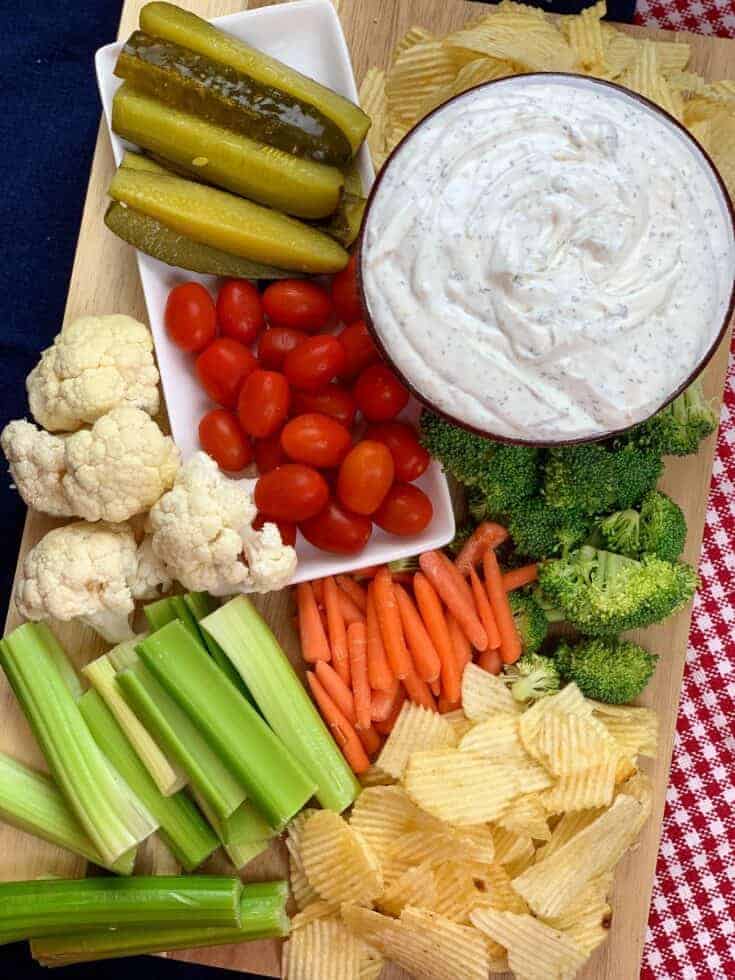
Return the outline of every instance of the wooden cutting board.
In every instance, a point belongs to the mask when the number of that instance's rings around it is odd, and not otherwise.
[[[646,643],[662,656],[659,669],[643,700],[657,708],[661,719],[661,755],[651,770],[655,786],[653,814],[640,843],[618,868],[613,902],[614,914],[609,942],[596,952],[581,975],[586,980],[630,980],[638,976],[661,827],[690,616],[685,612],[659,627],[646,631]],[[66,307],[65,320],[87,313],[126,313],[145,321],[146,313],[133,250],[107,231],[102,222],[106,201],[105,191],[114,169],[107,131],[100,127]],[[481,5],[457,0],[335,0],[345,30],[358,83],[370,65],[386,66],[394,43],[415,23],[443,35],[482,11]],[[663,486],[684,508],[690,529],[685,558],[694,563],[699,556],[714,448],[714,438],[705,443],[697,457],[668,461]],[[84,861],[25,834],[0,825],[0,880],[24,880],[42,875],[79,876],[85,873]],[[261,942],[174,954],[176,958],[270,976],[278,976],[278,943]],[[710,79],[735,78],[735,41],[628,28],[639,35],[683,40],[691,44],[693,69]],[[29,764],[43,765],[39,753],[4,678],[0,674],[0,748]],[[297,652],[286,592],[261,598],[257,603],[296,664]],[[80,667],[104,649],[97,637],[86,627],[57,625],[56,633]],[[248,869],[248,878],[262,880],[287,873],[282,845],[277,845]],[[721,400],[730,339],[729,334],[704,375],[707,393]],[[247,0],[178,0],[206,18],[246,9]],[[32,512],[26,522],[18,562],[56,522]],[[145,0],[125,0],[119,37],[127,36],[137,25],[138,11]],[[162,869],[167,859],[153,840],[141,857],[141,872]],[[20,618],[11,603],[5,630],[17,626]],[[26,413],[24,392],[18,390],[18,416]],[[394,980],[405,974],[391,967],[382,976]],[[268,0],[251,0],[249,7],[265,6]]]

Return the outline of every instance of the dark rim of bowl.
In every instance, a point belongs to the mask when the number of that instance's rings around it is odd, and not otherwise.
[[[379,351],[404,385],[419,402],[432,412],[449,422],[483,437],[498,442],[539,448],[576,445],[606,441],[626,434],[652,417],[668,405],[693,383],[710,362],[725,337],[735,308],[735,276],[731,288],[728,306],[719,331],[703,357],[682,383],[648,416],[630,425],[593,436],[549,442],[538,440],[511,438],[481,429],[437,407],[408,380],[390,355],[376,329],[367,302],[362,273],[362,256],[364,236],[372,205],[383,179],[396,155],[418,130],[440,110],[478,90],[503,84],[517,78],[566,78],[616,90],[631,99],[641,103],[665,119],[669,124],[683,133],[687,140],[693,143],[710,169],[723,197],[729,216],[732,233],[735,242],[735,212],[732,199],[716,166],[707,151],[682,123],[655,103],[641,95],[613,82],[567,72],[527,72],[478,84],[438,105],[410,129],[387,157],[375,180],[369,193],[355,252],[356,276],[364,320]]]

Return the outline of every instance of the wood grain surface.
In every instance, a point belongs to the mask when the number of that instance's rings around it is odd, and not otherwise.
[[[631,980],[638,976],[663,813],[690,616],[685,611],[664,625],[646,631],[646,644],[662,656],[657,674],[642,700],[658,709],[661,720],[661,754],[651,770],[655,786],[654,812],[638,846],[625,858],[617,872],[613,902],[614,914],[609,941],[597,951],[580,975],[585,980]],[[107,132],[100,127],[65,313],[65,321],[86,313],[126,313],[145,321],[146,315],[133,250],[107,231],[102,221],[106,200],[106,189],[114,168]],[[448,0],[335,0],[352,54],[357,83],[371,65],[386,66],[395,43],[410,25],[419,24],[440,35],[456,28],[483,9],[477,4]],[[698,561],[714,450],[714,438],[706,441],[697,457],[668,461],[662,486],[684,507],[689,527],[686,560]],[[27,880],[41,875],[80,876],[86,872],[83,860],[5,826],[0,826],[0,880]],[[176,958],[270,976],[279,975],[278,943],[261,942],[174,954]],[[4,678],[0,674],[0,748],[29,764],[42,766],[41,756]],[[735,41],[679,34],[692,45],[692,68],[710,79],[735,78]],[[259,607],[296,663],[296,641],[290,623],[289,598],[285,592],[258,599]],[[93,632],[83,627],[53,624],[57,635],[79,666],[100,653],[104,647]],[[247,879],[262,880],[287,872],[283,847],[279,844],[248,868]],[[730,340],[729,334],[705,373],[706,393],[721,399]],[[178,0],[203,16],[212,17],[248,8],[243,0]],[[18,561],[56,522],[32,512],[27,519]],[[154,839],[141,850],[140,869],[151,871],[168,865]],[[119,36],[126,36],[137,24],[137,14],[144,0],[125,0]],[[6,631],[19,624],[18,615],[11,602]],[[626,27],[632,33],[673,38],[666,33]],[[26,413],[24,393],[18,390],[18,416]],[[383,972],[384,980],[406,975],[391,967]],[[223,859],[215,857],[212,867],[227,868]],[[267,0],[251,0],[249,7],[265,6]]]

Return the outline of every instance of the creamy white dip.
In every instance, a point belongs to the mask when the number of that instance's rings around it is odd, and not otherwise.
[[[512,78],[468,93],[439,110],[409,137],[390,162],[372,201],[364,229],[362,271],[366,302],[377,333],[397,368],[416,390],[439,409],[482,430],[506,437],[550,442],[603,435],[647,418],[685,381],[707,351],[722,325],[735,275],[733,231],[723,194],[698,146],[663,116],[619,90],[586,80],[538,75]]]

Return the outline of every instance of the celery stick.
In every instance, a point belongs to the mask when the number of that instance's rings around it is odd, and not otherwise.
[[[194,639],[201,642],[201,634],[198,627],[196,619],[186,602],[184,596],[178,595],[171,597],[171,602],[177,618],[187,629]]]
[[[257,710],[259,710],[250,692],[238,672],[214,638],[199,626],[199,632],[204,645],[219,668]],[[206,616],[218,608],[217,602],[206,592],[187,593],[183,598],[197,624]]]
[[[28,768],[10,757],[0,753],[0,819],[19,829],[72,852],[104,868],[105,862],[65,801],[62,795],[48,776]],[[109,870],[124,875],[132,874],[136,853],[134,848],[109,866]]]
[[[186,713],[142,662],[138,662],[117,675],[117,682],[130,706],[166,753],[179,764],[188,777],[191,785],[206,800],[219,818],[224,819],[233,813],[247,796],[245,788],[210,745]]]
[[[218,841],[190,799],[182,792],[169,796],[162,795],[126,737],[124,732],[98,693],[92,690],[85,692],[79,703],[80,710],[96,742],[128,785],[132,788],[159,824],[159,834],[182,866],[189,872],[198,866],[218,847]]]
[[[241,870],[247,863],[266,850],[275,835],[275,831],[267,825],[255,807],[247,800],[226,821],[220,821],[211,811],[205,802],[194,795],[218,837],[225,851],[237,871]]]
[[[126,702],[117,685],[115,668],[107,656],[102,656],[85,666],[82,672],[104,701],[163,796],[170,796],[182,789],[187,783],[186,774],[175,764],[169,760]]]
[[[83,688],[76,670],[57,639],[49,627],[45,622],[40,622],[35,625],[37,633],[44,643],[47,651],[57,668],[70,693],[76,702],[83,694]]]
[[[31,945],[31,953],[42,965],[52,967],[112,958],[218,945],[226,943],[240,943],[258,939],[282,937],[288,935],[289,921],[286,911],[288,888],[286,881],[244,884],[240,903],[241,923],[240,928],[133,928],[125,927],[112,932],[67,933],[62,935],[34,940]]]
[[[177,618],[177,613],[171,598],[167,597],[148,604],[144,608],[144,613],[151,630],[156,630]]]
[[[237,596],[201,621],[200,626],[218,642],[239,672],[272,729],[298,759],[304,769],[317,784],[316,796],[323,807],[341,812],[352,803],[359,791],[359,785],[276,639],[249,599],[244,596]]]
[[[206,653],[202,645],[194,641],[183,625],[178,622],[167,625],[138,645],[142,659],[205,735],[213,747],[244,785],[248,796],[272,827],[281,830],[314,793],[316,781],[307,775],[299,763],[247,701],[222,674]]]
[[[94,741],[54,660],[46,649],[44,633],[33,623],[25,623],[0,642],[0,661],[37,740],[56,784],[106,864],[111,865],[157,829],[157,823],[113,769]]]
[[[237,877],[203,876],[156,876],[121,878],[95,877],[71,880],[59,879],[0,883],[0,944],[57,934],[72,927],[77,931],[100,929],[105,931],[127,926],[150,927],[158,926],[239,928],[241,924],[240,908],[242,884]]]

